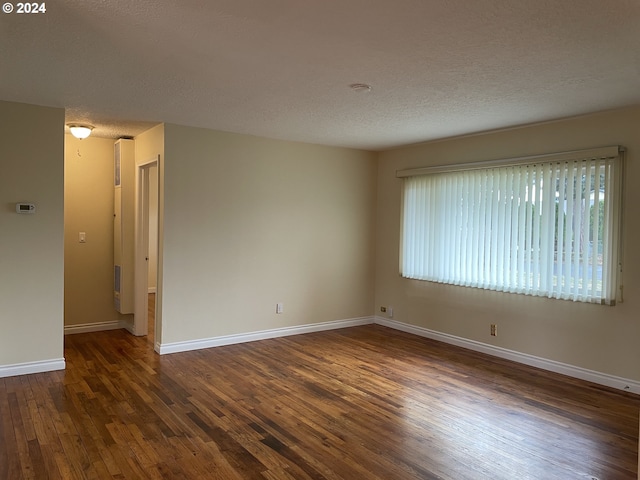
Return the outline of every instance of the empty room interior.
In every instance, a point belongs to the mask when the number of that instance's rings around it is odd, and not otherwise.
[[[640,394],[640,256],[633,248],[640,237],[640,34],[640,3],[633,1],[390,1],[356,2],[234,1],[142,2],[72,0],[55,3],[4,3],[0,24],[0,479],[167,478],[274,479],[637,479]],[[77,138],[75,127],[86,127],[85,138]]]

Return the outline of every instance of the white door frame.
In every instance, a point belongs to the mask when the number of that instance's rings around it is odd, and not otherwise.
[[[159,156],[136,165],[135,176],[136,193],[135,198],[135,221],[134,236],[135,242],[134,265],[134,317],[133,334],[137,336],[147,335],[148,331],[148,267],[149,245],[149,170],[153,165],[157,166],[159,171]],[[157,350],[158,340],[158,317],[156,313],[156,328],[154,329],[156,336],[153,343]],[[159,281],[156,281],[156,304],[158,297]],[[161,175],[157,174],[158,182]]]

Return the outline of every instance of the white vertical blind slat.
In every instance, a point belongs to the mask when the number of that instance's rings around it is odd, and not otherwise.
[[[610,224],[606,222],[604,227],[603,242],[603,262],[608,264],[613,261],[611,253],[612,253],[610,246],[612,233]],[[611,286],[613,282],[613,270],[609,268],[608,272],[603,270],[602,275],[602,285],[603,295],[612,290]],[[608,162],[604,169],[604,178],[605,192],[610,190],[613,180],[613,176],[611,170],[611,166]],[[613,216],[613,203],[610,195],[604,194],[604,217]]]
[[[557,168],[551,164],[543,165],[542,204],[541,233],[541,258],[542,256],[541,268],[540,291],[548,292],[548,296],[552,296],[555,258],[554,254],[555,236],[555,228],[557,221],[555,211],[557,205],[555,193],[556,191],[554,178]]]
[[[593,284],[591,276],[589,274],[589,263],[591,256],[591,243],[590,239],[591,229],[591,218],[593,209],[598,207],[597,203],[591,201],[591,196],[594,172],[596,172],[595,165],[589,165],[585,170],[585,186],[583,196],[583,208],[585,208],[584,222],[582,232],[582,262],[581,266],[583,274],[582,276],[583,280],[579,295],[582,297],[588,297],[590,294],[590,290]]]
[[[597,290],[598,281],[597,272],[598,258],[599,256],[598,247],[600,239],[599,229],[598,227],[600,223],[600,190],[602,187],[601,180],[601,176],[604,172],[600,161],[596,159],[594,167],[595,171],[594,178],[594,193],[593,216],[593,220],[591,228],[592,243],[590,263],[592,267],[591,282],[594,295],[602,296]]]
[[[565,211],[566,218],[565,222],[563,266],[562,291],[564,298],[571,298],[571,292],[573,287],[572,282],[573,278],[572,271],[572,267],[573,243],[575,235],[574,215],[575,183],[575,171],[572,167],[568,169],[566,194]]]

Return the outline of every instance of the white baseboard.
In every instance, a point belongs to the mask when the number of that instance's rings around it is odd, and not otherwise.
[[[168,343],[157,345],[155,349],[161,355],[208,348],[254,341],[315,332],[337,329],[374,323],[373,317],[362,317],[358,318],[326,322],[292,327],[287,327],[255,332],[217,337],[205,339],[181,342]]]
[[[375,323],[391,328],[424,337],[465,348],[508,360],[576,378],[624,391],[640,394],[640,382],[590,370],[575,366],[487,344],[444,333],[439,332],[382,317],[376,316]]]
[[[115,320],[115,321],[91,323],[74,325],[69,325],[64,327],[64,335],[83,333],[88,333],[111,330],[126,328],[121,321]]]
[[[121,328],[126,330],[133,335],[136,336],[133,321],[122,320],[119,322],[120,328]]]
[[[267,339],[337,329],[374,323],[398,330],[524,364],[624,391],[640,394],[640,382],[595,371],[479,342],[382,317],[376,316],[333,321],[292,327],[287,327],[261,331],[195,340],[162,344],[156,343],[153,350],[162,355]],[[4,366],[0,366],[0,377],[54,370],[64,369],[64,358],[60,361]],[[65,326],[64,334],[96,332],[124,328],[133,334],[133,326],[125,321],[113,321],[79,325]]]
[[[65,358],[55,359],[43,361],[22,363],[20,364],[6,365],[0,366],[0,378],[21,375],[54,371],[63,370],[65,369]]]

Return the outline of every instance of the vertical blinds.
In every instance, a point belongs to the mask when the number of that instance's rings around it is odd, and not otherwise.
[[[580,159],[527,162],[520,161],[503,165],[453,169],[449,171],[430,173],[412,171],[405,177],[402,232],[401,272],[404,277],[501,291],[608,304],[615,303],[617,290],[619,194],[619,159],[616,147],[614,156],[593,155]]]

